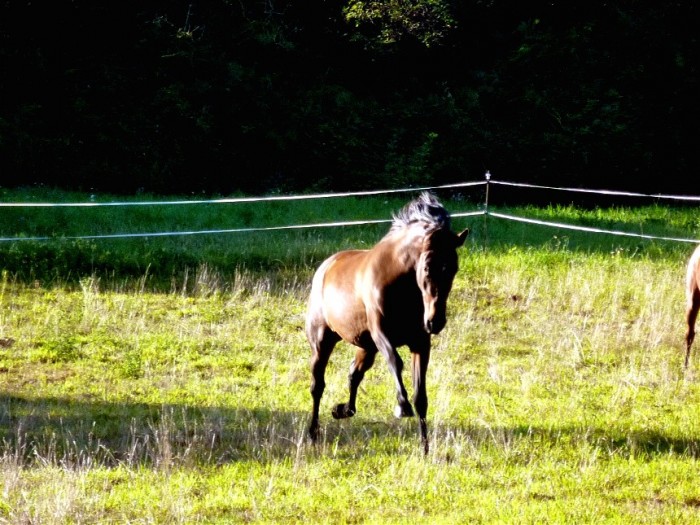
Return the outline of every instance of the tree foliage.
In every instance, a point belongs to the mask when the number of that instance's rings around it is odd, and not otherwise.
[[[368,40],[377,44],[391,44],[396,43],[406,38],[413,38],[427,47],[438,44],[443,40],[455,24],[455,20],[451,17],[449,6],[442,0],[351,0],[343,10],[345,18],[359,30],[366,28],[373,34]],[[363,35],[358,31],[354,38],[362,39]]]
[[[534,2],[516,5],[495,0],[329,0],[311,3],[288,0],[239,0],[96,3],[77,0],[45,3],[4,2],[0,7],[0,185],[46,184],[70,188],[133,192],[260,192],[379,187],[474,180],[489,169],[503,179],[659,191],[698,191],[689,176],[695,161],[698,77],[697,7],[691,2]]]

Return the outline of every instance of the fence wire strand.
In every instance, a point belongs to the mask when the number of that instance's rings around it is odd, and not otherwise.
[[[210,204],[226,204],[305,200],[379,195],[472,187],[490,184],[537,189],[541,189],[618,196],[688,201],[700,201],[700,196],[691,196],[652,194],[579,188],[556,187],[492,180],[489,176],[486,181],[467,182],[435,186],[337,193],[329,193],[302,195],[250,197],[195,200],[101,202],[96,201],[63,203],[39,202],[0,202],[0,208],[98,207],[109,206],[117,207]],[[0,237],[0,242],[68,240],[86,240],[147,238],[241,233],[367,225],[371,224],[390,223],[389,219],[341,221],[321,223],[207,230],[125,233],[70,236],[56,236]],[[489,211],[487,202],[485,210],[451,213],[451,217],[467,217],[484,215],[500,219],[526,223],[547,227],[638,238],[650,240],[658,240],[700,244],[698,239],[658,236],[588,227],[556,222],[537,220]]]

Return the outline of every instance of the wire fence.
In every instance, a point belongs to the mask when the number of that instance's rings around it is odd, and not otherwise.
[[[526,223],[546,227],[645,239],[700,244],[700,239],[650,235],[583,226],[558,222],[538,220],[491,211],[489,207],[489,196],[490,186],[507,186],[541,190],[593,194],[617,197],[630,197],[689,202],[700,202],[700,196],[694,196],[659,194],[649,194],[598,189],[558,187],[495,180],[491,179],[490,173],[486,172],[484,181],[478,181],[432,186],[338,193],[326,193],[302,195],[249,197],[191,200],[165,200],[102,202],[95,200],[93,195],[89,201],[81,202],[0,202],[0,208],[138,207],[149,206],[187,206],[207,204],[230,204],[281,201],[290,201],[386,195],[413,192],[456,189],[485,186],[485,198],[482,209],[474,211],[458,211],[450,213],[452,217],[462,217],[485,216],[491,218]],[[336,227],[389,223],[391,219],[370,219],[366,220],[342,221],[273,226],[181,231],[166,231],[65,236],[26,236],[0,237],[0,243],[23,241],[118,239],[204,235]]]

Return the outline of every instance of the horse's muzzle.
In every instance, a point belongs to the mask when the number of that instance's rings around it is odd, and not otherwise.
[[[446,320],[433,318],[431,319],[426,319],[424,327],[427,333],[434,335],[439,334],[446,325]]]

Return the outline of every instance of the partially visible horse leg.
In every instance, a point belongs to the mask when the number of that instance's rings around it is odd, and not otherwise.
[[[687,304],[686,307],[686,323],[687,321],[686,344],[685,367],[686,369],[688,367],[691,348],[695,335],[695,327],[696,321],[700,307],[700,292],[694,280],[693,282],[689,284]]]
[[[414,392],[413,401],[419,420],[419,432],[425,455],[429,453],[429,443],[427,433],[427,421],[426,421],[428,405],[428,400],[426,386],[426,375],[430,357],[430,341],[428,336],[425,341],[418,345],[411,346],[411,360],[413,387]]]
[[[355,416],[356,410],[356,399],[358,387],[363,379],[366,371],[374,365],[377,349],[373,347],[369,349],[359,348],[351,364],[349,376],[349,398],[348,402],[339,404],[333,409],[332,414],[334,418],[339,419]]]
[[[312,377],[310,391],[312,396],[313,402],[312,416],[308,433],[312,442],[316,442],[319,432],[319,415],[320,401],[325,388],[325,381],[324,377],[326,368],[333,349],[340,339],[340,337],[326,327],[315,332],[311,330],[306,332],[312,348],[311,367]]]
[[[700,247],[698,245],[688,261],[686,272],[686,321],[687,325],[686,338],[686,344],[685,367],[687,369],[689,362],[691,347],[695,337],[695,325],[700,307]]]

